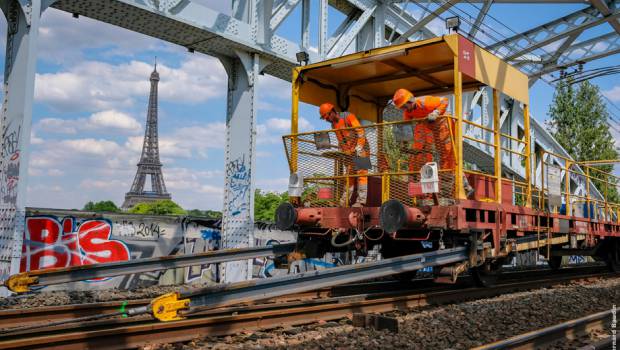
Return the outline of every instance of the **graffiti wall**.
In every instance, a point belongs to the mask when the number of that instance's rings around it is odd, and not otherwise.
[[[109,262],[119,262],[152,257],[213,251],[221,248],[220,221],[206,218],[179,216],[155,216],[113,213],[101,214],[83,211],[27,208],[25,222],[20,270],[25,271],[61,267],[68,267]],[[217,283],[220,277],[218,267],[210,264],[199,266],[80,282],[65,285],[45,287],[49,289],[67,289],[72,290],[117,288],[122,289],[131,289],[144,286],[188,283],[195,284],[208,284]],[[254,246],[262,246],[296,241],[296,233],[276,230],[272,225],[256,224]],[[268,258],[258,258],[253,261],[253,277],[258,278],[288,273],[289,270],[276,269],[274,262]],[[313,259],[297,263],[294,272],[331,266],[334,259],[328,257],[325,261]]]
[[[213,250],[219,247],[220,234],[216,220],[178,216],[154,216],[127,214],[99,214],[91,212],[27,208],[20,270],[25,271],[58,267],[68,267],[107,262],[118,262],[146,258]],[[113,288],[128,289],[158,284],[174,284],[192,281],[203,283],[215,283],[217,276],[206,272],[212,269],[208,266],[194,268],[187,268],[115,277],[106,279],[81,282],[61,286],[47,287],[58,289],[102,289]]]

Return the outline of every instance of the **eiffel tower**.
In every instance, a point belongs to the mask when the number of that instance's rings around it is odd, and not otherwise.
[[[171,199],[171,195],[167,193],[161,168],[163,168],[159,158],[158,135],[158,90],[159,74],[156,69],[156,63],[154,69],[151,74],[150,79],[151,85],[149,99],[146,125],[142,151],[140,160],[137,166],[138,168],[130,191],[126,193],[124,202],[122,207],[125,211],[139,203],[150,202],[165,199]],[[147,175],[150,175],[151,183],[151,191],[144,191],[145,183]]]

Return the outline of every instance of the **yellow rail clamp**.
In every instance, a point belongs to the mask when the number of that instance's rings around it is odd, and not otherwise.
[[[5,281],[4,285],[10,290],[15,293],[25,293],[30,291],[30,285],[38,283],[38,277],[32,276],[27,272],[23,272],[16,274],[12,275]]]
[[[185,317],[178,315],[178,310],[187,309],[190,303],[190,299],[179,299],[180,296],[178,292],[173,292],[171,293],[165,294],[156,298],[151,301],[151,308],[153,316],[159,320],[164,322],[169,321],[181,320]]]

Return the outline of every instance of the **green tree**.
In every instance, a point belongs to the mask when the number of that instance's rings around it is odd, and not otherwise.
[[[218,219],[222,218],[222,213],[218,211],[208,210],[190,209],[192,210],[187,210],[187,215],[193,216],[208,217],[206,218]]]
[[[94,202],[90,201],[84,205],[84,206],[83,210],[87,211],[102,212],[119,212],[120,210],[113,201],[107,200],[108,201],[104,201]]]
[[[615,148],[614,139],[609,129],[608,121],[609,115],[598,87],[586,81],[580,84],[576,89],[570,81],[562,80],[557,86],[549,113],[550,119],[548,123],[551,133],[567,152],[578,162],[618,158],[618,153]],[[608,186],[608,200],[617,202],[619,198],[616,186]],[[613,172],[613,165],[604,165],[596,168],[608,173]],[[603,193],[605,186],[601,181],[593,180],[598,189]]]
[[[186,215],[188,211],[186,211],[176,203],[171,200],[165,199],[167,200],[160,200],[152,202],[142,203],[137,204],[128,211],[131,213],[140,214],[163,215]]]
[[[278,206],[282,203],[288,201],[288,196],[287,192],[280,193],[274,192],[264,192],[256,188],[255,195],[254,217],[255,221],[264,221],[273,222],[275,217],[275,212]]]

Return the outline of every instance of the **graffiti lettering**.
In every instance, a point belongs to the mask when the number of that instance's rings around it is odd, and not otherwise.
[[[21,130],[21,125],[15,130],[11,130],[11,125],[9,124],[2,140],[2,169],[0,169],[0,196],[3,203],[15,203],[17,196],[17,185],[19,181],[19,170],[20,160],[19,141]]]
[[[166,229],[160,226],[160,224],[155,222],[147,223],[149,222],[140,222],[135,224],[131,221],[123,220],[115,223],[112,234],[117,237],[131,237],[137,239],[143,239],[156,240],[165,235]]]
[[[245,159],[245,155],[228,163],[226,169],[226,176],[229,182],[228,187],[230,197],[228,200],[228,211],[232,216],[236,216],[249,209],[250,174],[249,167],[246,166]]]
[[[11,156],[18,152],[19,148],[19,139],[21,131],[21,126],[19,126],[17,130],[14,130],[4,135],[2,145],[2,153],[4,157]]]
[[[126,261],[130,260],[130,253],[128,248],[123,242],[110,239],[112,225],[107,219],[98,219],[86,220],[77,226],[75,218],[69,217],[59,220],[54,217],[35,217],[26,218],[20,270],[25,271],[61,267],[79,266],[105,262]]]

